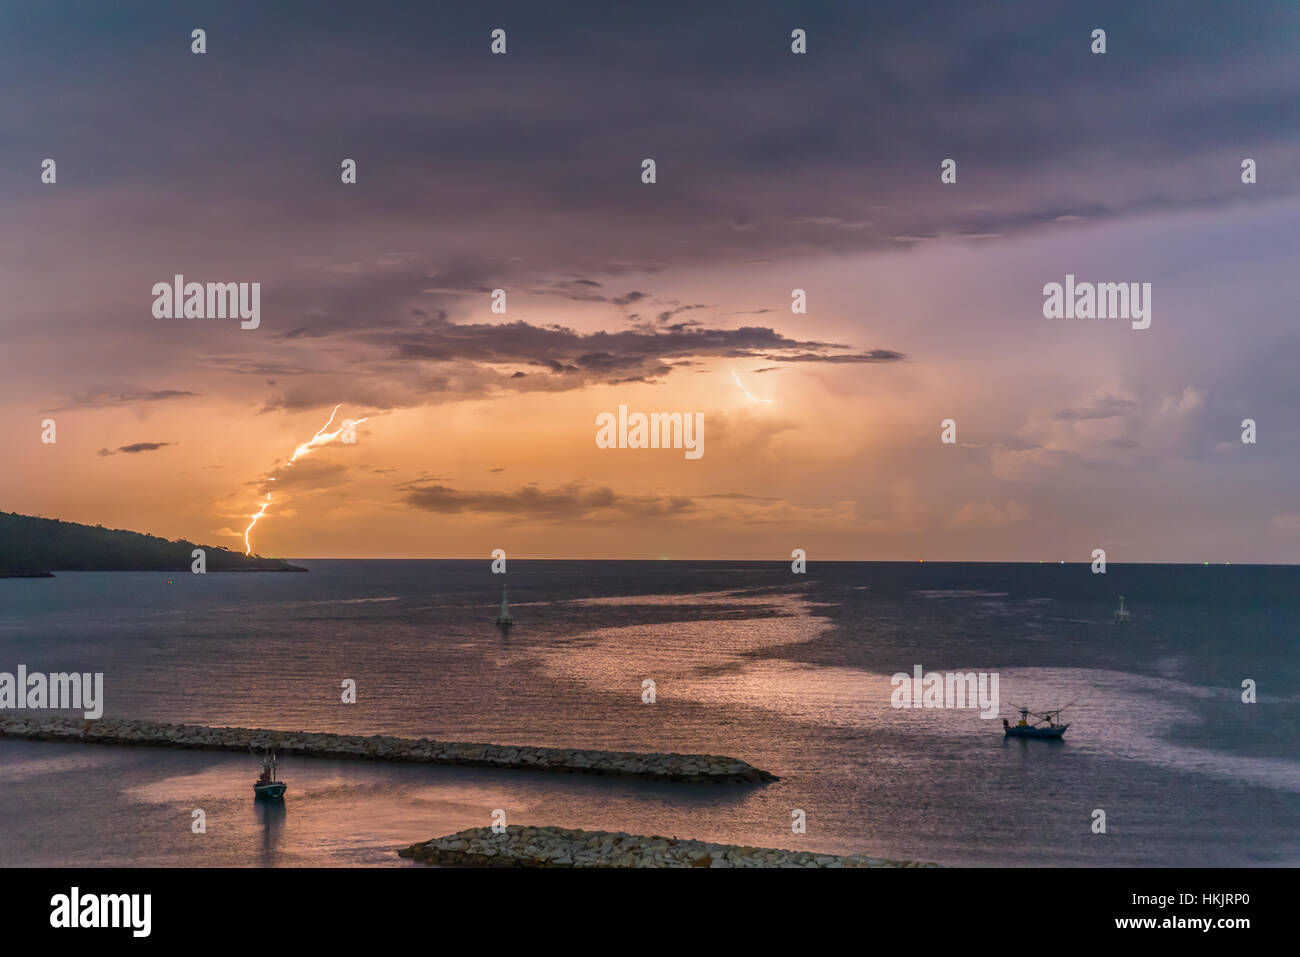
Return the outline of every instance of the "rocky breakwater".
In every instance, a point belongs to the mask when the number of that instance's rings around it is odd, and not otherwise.
[[[735,758],[713,755],[629,752],[448,742],[377,735],[369,736],[172,724],[116,719],[82,720],[71,718],[8,715],[0,718],[0,736],[40,740],[239,751],[273,749],[284,755],[533,770],[689,782],[763,782],[777,780],[774,775]]]
[[[559,867],[592,868],[633,867],[680,868],[802,867],[809,868],[899,868],[932,867],[937,865],[851,855],[845,856],[714,843],[657,836],[641,836],[618,832],[575,830],[556,827],[511,825],[498,834],[489,827],[474,828],[413,845],[397,852],[403,857],[430,864],[477,867]]]

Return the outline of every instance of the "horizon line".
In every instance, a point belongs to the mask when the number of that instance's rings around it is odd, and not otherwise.
[[[807,559],[809,564],[905,564],[962,565],[1091,565],[1092,561],[1036,560],[883,559]],[[700,563],[745,562],[755,564],[789,564],[791,559],[764,559],[729,557],[717,558],[612,558],[588,557],[508,557],[508,561],[587,562],[689,562]],[[353,556],[305,557],[255,555],[250,557],[288,562],[305,561],[493,561],[491,556],[357,557]],[[1185,565],[1191,567],[1274,567],[1283,568],[1300,567],[1300,562],[1272,562],[1150,561],[1108,562],[1106,566]]]

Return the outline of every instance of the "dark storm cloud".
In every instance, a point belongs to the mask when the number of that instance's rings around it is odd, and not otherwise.
[[[210,371],[278,379],[265,410],[311,408],[346,400],[381,409],[490,393],[498,388],[557,390],[598,382],[658,380],[689,355],[835,365],[899,361],[898,351],[754,341],[743,329],[706,330],[649,297],[646,272],[918,247],[945,235],[979,244],[1041,228],[1080,229],[1097,220],[1237,202],[1266,203],[1296,190],[1298,166],[1294,53],[1300,38],[1300,5],[1267,1],[1244,8],[1207,1],[1070,4],[685,3],[497,4],[492,11],[509,34],[509,54],[491,56],[484,18],[471,6],[414,3],[234,3],[204,10],[209,53],[189,53],[195,14],[162,2],[123,5],[14,3],[0,38],[0,128],[19,161],[0,165],[14,302],[41,302],[52,281],[96,264],[108,278],[95,287],[117,304],[111,321],[82,320],[90,341],[135,336],[131,359],[147,371],[175,358],[177,331],[137,322],[139,290],[178,270],[202,279],[240,277],[264,281],[267,312],[256,340],[202,344],[192,352]],[[641,338],[605,339],[531,325],[453,323],[473,296],[504,286],[646,312],[623,318]],[[60,160],[58,188],[43,186],[33,172],[45,154]],[[1245,154],[1260,160],[1260,183],[1243,188],[1238,165]],[[1105,26],[1110,52],[1090,54],[1090,31]],[[808,30],[809,53],[789,52],[793,26]],[[939,183],[940,161],[958,160],[958,184]],[[340,183],[342,158],[357,159],[358,183]],[[657,183],[640,182],[644,157],[657,160]],[[69,326],[85,307],[72,299],[59,310]],[[70,363],[47,375],[88,376]]]
[[[532,486],[521,487],[512,492],[501,492],[458,490],[439,485],[430,487],[409,486],[403,489],[405,503],[413,508],[444,514],[467,512],[497,514],[527,515],[534,520],[569,521],[605,513],[615,513],[630,517],[655,518],[690,512],[693,506],[688,497],[649,495],[630,496],[617,493],[606,487],[590,488],[579,483],[571,484],[548,490]]]
[[[670,309],[660,312],[656,317],[656,322],[662,325],[667,325],[671,319],[684,312],[701,309],[705,309],[710,308],[704,304],[691,304],[689,305],[674,305]],[[695,325],[698,323],[690,322],[681,322],[672,325],[677,328],[682,328],[689,325]]]
[[[784,356],[765,354],[762,358],[771,361],[777,360],[786,362],[821,363],[879,363],[903,361],[907,356],[897,351],[885,349],[876,349],[865,353],[838,355],[831,355],[808,353]]]
[[[761,358],[767,361],[862,363],[901,361],[904,354],[882,348],[863,353],[842,352],[850,347],[832,343],[789,338],[768,327],[749,326],[727,329],[681,325],[660,329],[642,329],[585,333],[558,326],[536,326],[520,320],[505,324],[443,322],[417,333],[397,332],[389,336],[400,358],[442,361],[469,360],[476,363],[526,363],[546,369],[554,375],[575,377],[571,388],[592,382],[628,381],[630,375],[651,379],[668,375],[676,364],[668,361],[690,357]]]
[[[1060,410],[1055,417],[1058,421],[1081,421],[1112,418],[1138,411],[1139,405],[1135,400],[1111,396],[1102,396],[1084,406]]]
[[[115,450],[101,449],[96,453],[100,456],[107,456],[120,453],[131,454],[136,454],[144,452],[153,451],[176,444],[172,442],[139,442],[119,447]]]
[[[61,406],[52,411],[65,411],[86,408],[94,408],[160,402],[176,399],[198,397],[200,393],[189,391],[172,389],[123,391],[107,389],[100,389],[77,394]]]
[[[290,490],[302,492],[337,489],[352,467],[339,463],[310,458],[304,458],[295,463],[279,466],[257,483],[260,494]]]
[[[314,326],[276,339],[282,357],[270,360],[260,339],[234,340],[255,352],[209,356],[203,361],[215,368],[259,377],[276,376],[275,385],[263,411],[305,409],[345,401],[382,409],[485,396],[503,390],[558,391],[582,388],[593,383],[655,382],[702,358],[760,358],[768,362],[833,360],[839,363],[874,363],[903,359],[895,350],[856,351],[854,345],[790,338],[767,326],[707,327],[700,322],[661,323],[628,317],[627,327],[616,331],[583,332],[558,324],[541,325],[523,320],[504,322],[464,322],[451,319],[446,308],[411,308],[412,299],[453,304],[460,290],[476,284],[480,268],[462,266],[453,271],[422,270],[405,261],[398,265],[372,264],[331,271],[311,293],[318,305]],[[617,303],[651,298],[641,290],[607,296],[595,280],[565,279],[549,284],[548,289],[568,298]],[[702,304],[682,305],[666,299],[670,314],[707,308]],[[368,291],[361,302],[357,289]]]
[[[0,77],[11,92],[0,112],[10,143],[40,142],[67,158],[57,197],[38,192],[40,202],[75,203],[109,186],[130,196],[123,227],[193,220],[225,234],[338,246],[424,234],[424,251],[496,266],[457,277],[444,290],[478,289],[507,261],[524,262],[535,277],[560,270],[610,273],[617,264],[693,263],[878,248],[940,235],[1004,236],[1073,217],[1093,220],[1164,208],[1264,199],[1295,189],[1294,177],[1266,176],[1244,198],[1236,169],[1243,154],[1275,171],[1296,160],[1294,51],[1300,35],[1300,7],[1292,3],[1180,2],[996,5],[973,4],[575,4],[558,11],[523,3],[493,7],[510,38],[507,56],[489,55],[486,22],[474,8],[413,3],[227,4],[209,14],[207,55],[189,54],[190,14],[163,4],[116,10],[23,4],[0,40]],[[0,189],[21,207],[33,202],[35,178],[15,167],[0,177]],[[1089,31],[1101,23],[1108,31],[1109,53],[1089,53]],[[357,185],[339,184],[339,161],[346,156],[358,161]],[[789,52],[791,26],[808,30],[809,53]],[[940,185],[939,163],[958,160],[958,185]],[[657,184],[639,182],[644,157],[658,162]],[[638,290],[586,289],[617,304]],[[569,280],[569,295],[594,279]]]
[[[576,302],[606,302],[625,305],[629,300],[625,297],[617,297],[611,296],[602,291],[602,283],[587,279],[562,279],[541,284],[530,290],[533,294],[556,296]],[[635,296],[639,298],[642,294],[629,292],[627,296]]]

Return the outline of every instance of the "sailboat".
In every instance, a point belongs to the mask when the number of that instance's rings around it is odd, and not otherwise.
[[[287,788],[287,783],[278,780],[277,775],[278,764],[273,751],[263,758],[262,772],[254,785],[256,799],[281,800]]]
[[[1119,598],[1120,606],[1113,614],[1114,623],[1118,624],[1129,623],[1131,614],[1125,607],[1125,596],[1121,595]]]
[[[501,602],[496,621],[497,626],[504,631],[508,630],[513,624],[513,617],[508,602],[508,597],[507,586],[503,585]]]

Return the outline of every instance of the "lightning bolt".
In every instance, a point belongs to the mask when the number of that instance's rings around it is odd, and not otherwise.
[[[332,442],[349,427],[348,422],[333,432],[325,432],[333,422],[335,416],[341,405],[336,405],[325,425],[315,434],[311,440],[298,446],[287,464],[292,464],[315,448]],[[367,418],[352,420],[351,425],[356,425],[366,422]]]
[[[344,424],[331,433],[327,431],[333,423],[341,404],[335,406],[328,420],[309,441],[301,444],[294,451],[286,466],[291,465],[318,447],[331,443],[350,428],[368,421],[368,417],[356,420],[345,420]],[[261,506],[257,513],[252,516],[244,534],[247,555],[251,554],[250,532],[265,513],[271,501],[271,495],[268,491],[266,500]],[[268,481],[275,481],[274,477],[270,477]]]
[[[734,369],[732,369],[731,372],[737,385],[751,401],[760,402],[765,402],[769,403],[775,400],[770,398],[762,399],[754,396],[746,390]]]
[[[257,523],[257,522],[264,514],[270,503],[271,496],[269,492],[266,501],[261,506],[258,512],[252,516],[252,520],[246,529],[244,536],[246,547],[246,555],[251,554],[251,545],[249,541],[249,535],[252,529]]]

